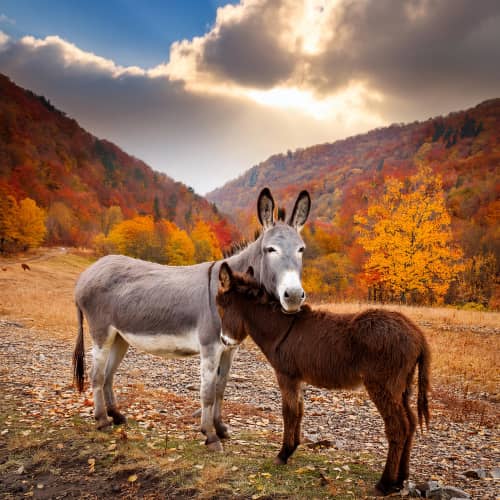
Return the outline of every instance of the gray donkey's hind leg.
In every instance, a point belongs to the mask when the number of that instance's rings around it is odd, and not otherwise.
[[[217,374],[216,391],[214,411],[214,423],[217,435],[222,439],[229,438],[229,434],[227,426],[222,422],[222,407],[225,389],[227,384],[230,368],[235,355],[239,347],[232,347],[230,348],[226,348],[222,353]]]
[[[119,334],[116,334],[115,339],[111,347],[105,371],[104,386],[104,396],[107,409],[107,415],[113,418],[113,424],[118,425],[126,423],[126,419],[124,415],[119,412],[118,409],[113,389],[113,381],[115,372],[123,359],[128,349],[129,345]]]
[[[105,372],[110,353],[116,334],[115,332],[108,332],[106,327],[102,332],[92,331],[92,336],[94,340],[93,352],[93,359],[91,373],[91,382],[93,391],[94,407],[94,416],[96,420],[97,429],[103,429],[107,427],[112,423],[108,420],[106,405],[104,395],[104,390]],[[99,344],[95,339],[105,339]]]

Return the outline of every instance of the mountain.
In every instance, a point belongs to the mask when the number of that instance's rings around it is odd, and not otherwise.
[[[144,214],[153,214],[157,217],[164,217],[174,222],[181,228],[187,228],[198,219],[216,223],[223,219],[214,206],[182,183],[175,181],[166,175],[153,170],[143,162],[127,154],[114,144],[94,136],[80,127],[78,123],[53,106],[48,100],[16,85],[5,76],[0,74],[0,189],[18,199],[30,197],[40,206],[47,209],[57,202],[60,210],[62,203],[77,225],[78,238],[72,243],[87,244],[93,235],[100,231],[105,210],[112,206],[119,206],[125,219]]]
[[[313,197],[312,218],[330,223],[343,212],[355,212],[362,205],[366,195],[380,193],[386,176],[406,177],[415,172],[417,163],[425,163],[443,177],[447,206],[454,219],[467,221],[472,219],[478,224],[486,223],[487,214],[498,213],[498,195],[500,168],[500,99],[491,99],[473,108],[420,122],[393,125],[341,140],[275,155],[246,171],[243,175],[206,195],[220,210],[229,212],[253,210],[257,194],[263,186],[269,186],[278,200],[290,203],[298,190],[307,188]]]
[[[255,200],[262,187],[269,186],[280,204],[289,207],[300,189],[307,189],[313,198],[310,220],[303,233],[307,245],[304,257],[304,285],[310,296],[338,300],[352,299],[401,300],[423,303],[442,302],[500,309],[500,99],[491,99],[467,110],[408,124],[396,124],[342,140],[274,155],[206,196],[221,210],[230,212],[241,228],[250,227],[255,218]],[[365,231],[364,245],[359,238],[364,221],[387,200],[387,186],[399,185],[403,194],[417,172],[437,188],[429,187],[421,210],[428,206],[435,189],[444,195],[444,206],[450,217],[451,236],[446,245],[449,258],[439,257],[442,270],[447,269],[449,280],[432,273],[421,276],[421,287],[430,289],[431,284],[438,283],[446,292],[437,297],[409,288],[403,293],[388,285],[389,279],[395,282],[403,277],[400,273],[390,278],[383,265],[403,266],[406,280],[416,279],[417,266],[422,264],[424,269],[439,258],[430,252],[427,257],[418,261],[413,257],[438,238],[435,233],[426,237],[407,232],[410,223],[394,232],[382,233],[388,247],[379,246],[376,256],[367,249],[367,243],[376,233],[370,227]],[[395,242],[396,235],[409,234],[406,242],[413,250],[387,251]],[[416,228],[420,222],[413,218]]]

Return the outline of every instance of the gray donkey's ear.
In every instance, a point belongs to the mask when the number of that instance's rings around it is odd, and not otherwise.
[[[226,262],[223,262],[220,269],[219,274],[219,280],[220,286],[224,292],[227,292],[231,287],[233,276],[232,272],[229,266]]]
[[[257,207],[258,217],[261,224],[264,228],[268,228],[274,224],[274,208],[275,206],[273,198],[269,189],[266,186],[261,192],[258,198]]]
[[[303,227],[308,218],[311,206],[311,199],[309,193],[304,190],[298,195],[298,197],[296,201],[290,218],[288,224],[300,231]]]

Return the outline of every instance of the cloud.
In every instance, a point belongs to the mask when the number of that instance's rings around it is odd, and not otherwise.
[[[0,23],[10,24],[12,25],[16,24],[16,21],[13,19],[2,13],[0,13]]]
[[[444,107],[457,106],[465,100],[468,104],[498,94],[500,79],[500,29],[500,3],[496,0],[484,0],[473,5],[467,0],[374,0],[362,1],[340,0],[247,0],[238,5],[220,8],[214,26],[205,36],[179,42],[172,46],[167,70],[172,77],[182,79],[194,88],[208,90],[219,87],[237,87],[242,94],[250,95],[247,89],[262,91],[277,88],[292,88],[313,93],[318,102],[351,88],[365,88],[367,96],[374,93],[385,97],[375,109],[393,119],[410,118],[410,113],[422,112],[422,107],[430,113],[441,100]]]
[[[1,51],[7,48],[8,43],[10,39],[10,37],[6,34],[0,30],[0,51]]]
[[[55,105],[75,118],[92,133],[116,142],[128,152],[144,160],[154,167],[194,187],[199,192],[205,192],[219,186],[275,152],[284,151],[351,134],[380,124],[380,118],[367,114],[337,114],[326,120],[319,120],[298,108],[271,106],[263,100],[249,98],[244,95],[234,94],[225,95],[187,90],[184,82],[170,78],[163,67],[147,69],[118,66],[113,61],[84,51],[57,36],[43,38],[25,37],[17,41],[9,39],[0,54],[0,71],[7,74],[17,83],[49,98]],[[357,105],[352,98],[352,109]]]

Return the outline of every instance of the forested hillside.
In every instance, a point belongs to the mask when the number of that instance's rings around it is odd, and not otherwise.
[[[289,204],[299,189],[309,189],[313,202],[311,221],[304,234],[309,241],[308,262],[311,266],[307,274],[310,290],[343,298],[384,297],[391,299],[419,295],[418,301],[436,301],[435,291],[425,291],[426,300],[412,288],[402,290],[383,281],[389,270],[373,262],[374,249],[369,250],[367,243],[376,230],[374,216],[377,206],[385,201],[394,205],[383,207],[389,220],[397,207],[402,208],[401,199],[387,200],[388,184],[400,181],[399,196],[408,196],[412,189],[440,190],[433,202],[449,215],[449,250],[456,257],[445,264],[455,271],[447,275],[450,285],[441,300],[487,304],[498,291],[500,187],[500,99],[492,99],[473,108],[420,122],[393,125],[339,141],[275,155],[253,167],[240,177],[206,196],[221,210],[231,209],[236,214],[241,226],[251,220],[254,201],[262,186],[270,186],[277,199]],[[380,247],[395,248],[396,239],[387,237]],[[425,177],[410,183],[410,178],[424,168]],[[429,196],[420,198],[421,208],[430,200]],[[431,270],[419,280],[431,280]],[[403,262],[403,268],[409,269],[409,264]],[[460,280],[469,284],[456,285]],[[372,213],[371,223],[366,217]],[[363,229],[362,222],[369,224]],[[430,213],[431,220],[436,216]]]
[[[36,213],[45,219],[46,229],[36,241],[54,244],[91,246],[97,234],[107,236],[115,223],[141,216],[152,217],[153,221],[167,220],[177,228],[191,232],[199,221],[206,223],[218,238],[218,245],[223,246],[233,238],[236,232],[208,201],[194,193],[190,188],[162,173],[156,172],[143,162],[127,154],[114,144],[96,137],[81,128],[78,123],[57,109],[46,99],[16,85],[5,76],[0,75],[0,176],[1,210],[0,231],[3,242],[20,241],[25,248],[33,245],[19,234],[20,228],[12,228],[10,219],[18,219]],[[33,205],[22,201],[27,199],[33,200],[43,213],[33,212]]]

